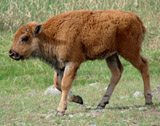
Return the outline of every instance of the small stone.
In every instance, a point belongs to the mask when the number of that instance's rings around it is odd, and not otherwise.
[[[93,113],[100,113],[98,112],[102,113],[106,110],[104,109],[95,109],[94,108]]]
[[[95,124],[90,124],[92,125],[88,125],[91,126],[98,126]]]
[[[125,113],[125,111],[121,111],[121,113]]]
[[[131,107],[130,105],[129,109],[133,109],[132,105]]]
[[[26,124],[23,122],[18,122],[17,125],[22,126]]]
[[[89,84],[89,86],[95,86],[99,84],[96,82],[94,83]]]
[[[68,116],[71,118],[73,118],[73,115],[71,114]]]
[[[136,98],[140,96],[142,96],[142,92],[138,91],[136,91],[133,95],[133,97],[137,97]]]
[[[52,110],[47,113],[52,113],[56,112],[56,110]]]
[[[62,93],[60,91],[56,89],[54,85],[52,85],[46,89],[44,93],[44,95],[52,95],[50,96],[60,95]]]
[[[147,110],[147,108],[145,107],[141,107],[137,110],[142,111]]]
[[[46,119],[50,118],[52,116],[50,115],[46,115],[45,118]]]
[[[108,87],[105,87],[104,90],[106,91]]]

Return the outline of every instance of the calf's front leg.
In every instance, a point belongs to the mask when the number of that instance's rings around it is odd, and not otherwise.
[[[67,108],[67,97],[73,81],[75,77],[77,70],[78,69],[80,64],[79,63],[71,62],[67,64],[64,71],[63,77],[61,83],[61,88],[62,94],[60,102],[58,107],[57,110],[56,116],[60,116],[64,115],[65,111]]]
[[[62,91],[61,88],[61,83],[63,76],[64,70],[56,70],[54,74],[54,84],[57,89],[61,92]],[[74,95],[70,90],[68,93],[68,101],[71,102],[78,103],[79,104],[83,104],[83,99],[78,95]]]

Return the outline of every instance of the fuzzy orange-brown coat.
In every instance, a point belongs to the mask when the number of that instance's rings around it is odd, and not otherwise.
[[[132,13],[128,13],[120,11],[77,11],[75,12],[71,12],[58,15],[51,18],[42,24],[43,30],[39,36],[44,43],[49,44],[49,46],[55,48],[55,49],[51,50],[50,55],[46,54],[48,57],[52,57],[53,50],[55,55],[61,60],[70,60],[76,62],[83,62],[84,60],[91,59],[104,58],[109,54],[113,52],[117,52],[121,55],[127,58],[128,57],[127,53],[133,53],[133,57],[140,53],[142,40],[143,40],[145,29],[139,17]],[[44,47],[44,52],[46,48],[47,52],[49,48]],[[48,43],[44,38],[48,39]]]

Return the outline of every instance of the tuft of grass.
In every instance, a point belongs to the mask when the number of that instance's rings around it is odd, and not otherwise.
[[[0,3],[0,125],[8,126],[11,125],[40,125],[38,126],[51,125],[74,126],[76,125],[81,126],[98,125],[96,126],[106,125],[106,126],[143,125],[149,126],[154,125],[160,125],[159,118],[160,120],[160,95],[157,86],[160,85],[160,28],[160,8],[158,0],[152,0],[148,1],[144,0],[87,0],[22,0],[1,0]],[[65,12],[79,9],[98,10],[114,9],[134,12],[142,19],[148,29],[143,46],[142,55],[149,59],[151,81],[151,85],[154,95],[153,99],[154,105],[150,107],[144,106],[144,97],[140,96],[136,98],[132,96],[137,90],[143,93],[143,83],[139,72],[129,63],[122,58],[121,59],[124,69],[123,75],[113,94],[109,105],[107,105],[105,110],[99,111],[95,111],[94,109],[102,97],[109,82],[110,78],[110,72],[104,61],[89,61],[82,64],[78,72],[77,78],[75,80],[72,87],[72,92],[83,97],[85,106],[83,107],[73,103],[68,103],[68,109],[66,112],[66,116],[62,117],[54,117],[61,96],[43,96],[43,91],[53,83],[53,76],[54,70],[52,69],[44,63],[37,59],[20,62],[14,61],[8,57],[8,51],[12,43],[15,30],[23,24],[32,21],[42,22],[54,15]],[[95,86],[89,86],[90,83],[94,83],[96,82],[99,84]]]

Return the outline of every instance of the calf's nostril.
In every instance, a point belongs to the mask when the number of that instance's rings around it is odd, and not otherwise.
[[[17,53],[15,53],[15,57],[19,57],[19,54]]]
[[[9,50],[9,54],[13,53],[11,52],[13,51]]]

